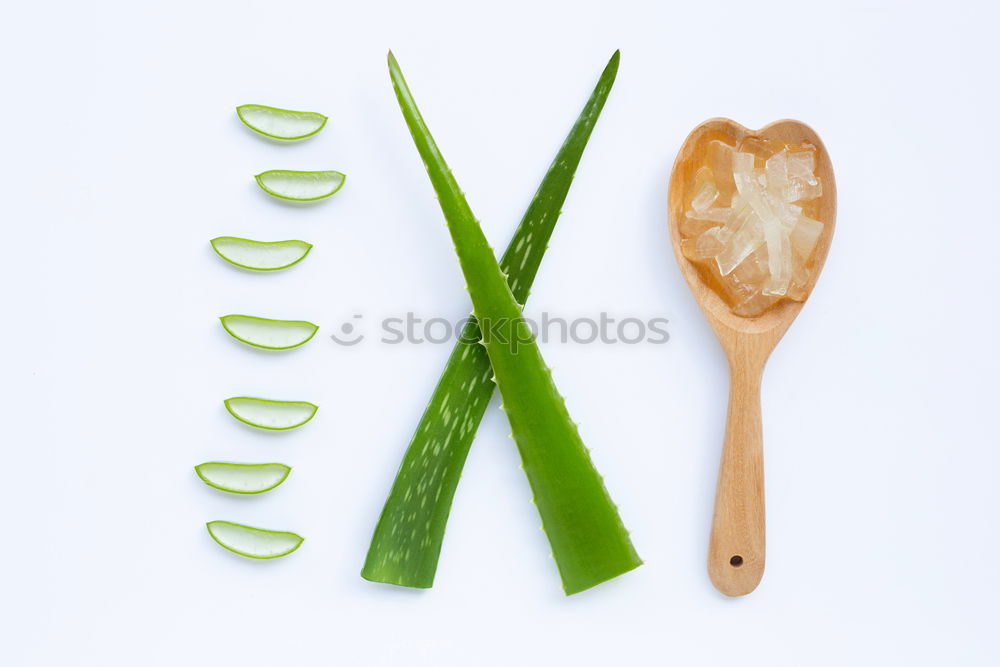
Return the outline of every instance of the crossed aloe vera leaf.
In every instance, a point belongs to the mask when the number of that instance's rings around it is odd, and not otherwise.
[[[534,342],[522,344],[515,352],[504,341],[532,339],[521,317],[519,304],[526,299],[584,149],[613,84],[620,56],[616,51],[541,184],[499,265],[461,192],[422,119],[395,60],[389,55],[389,66],[397,98],[445,214],[473,300],[475,315],[491,322],[494,335],[480,346],[480,329],[475,319],[464,329],[409,446],[375,530],[362,575],[368,580],[424,588],[432,586],[451,503],[469,450],[494,388],[494,369],[510,424],[567,594],[578,592],[637,567],[641,562],[597,471],[594,467]]]

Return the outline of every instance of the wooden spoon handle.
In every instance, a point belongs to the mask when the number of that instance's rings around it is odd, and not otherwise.
[[[709,552],[709,575],[715,587],[727,596],[739,596],[751,593],[762,579],[765,561],[765,526],[762,428],[760,402],[760,388],[763,365],[744,364],[731,364],[731,388],[725,436],[719,474]]]

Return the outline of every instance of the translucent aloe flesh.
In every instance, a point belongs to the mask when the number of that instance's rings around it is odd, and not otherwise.
[[[275,197],[286,200],[304,202],[320,200],[335,194],[343,185],[346,179],[345,175],[336,171],[309,171],[269,170],[256,175],[255,180],[264,191]]]
[[[304,539],[294,532],[267,530],[226,521],[211,521],[206,524],[209,534],[218,544],[228,550],[243,556],[258,559],[270,559],[287,555],[299,548]]]
[[[319,327],[311,322],[294,320],[279,320],[243,315],[232,314],[220,317],[221,324],[228,333],[238,340],[255,347],[273,350],[285,350],[300,346],[312,339]]]
[[[234,237],[222,236],[211,240],[212,248],[220,257],[233,264],[242,268],[258,271],[274,271],[290,267],[305,258],[313,246],[305,241],[293,240],[266,242]]]
[[[524,319],[518,303],[497,260],[454,177],[423,120],[394,58],[389,54],[389,67],[397,99],[441,205],[468,286],[476,318],[483,323],[488,322],[491,335],[482,339],[521,458],[567,595],[579,592],[642,565],[601,477],[593,464]],[[440,487],[433,482],[445,470],[415,458],[409,463],[424,468],[411,490],[414,504],[432,499],[418,497]],[[449,422],[458,419],[463,426],[472,427],[464,403],[442,404],[438,408]],[[490,377],[488,367],[483,375]]]
[[[224,404],[228,412],[236,419],[246,424],[263,429],[274,430],[286,430],[302,426],[313,418],[318,409],[316,405],[303,401],[290,401],[276,400],[248,397],[233,397],[225,400]]]
[[[361,575],[372,581],[426,589],[433,584],[450,509],[466,458],[495,387],[486,349],[478,343],[481,337],[478,323],[472,319],[463,330],[408,447],[377,524]],[[500,263],[516,302],[525,303],[582,155],[616,77],[620,56],[615,52],[535,194]]]
[[[320,131],[325,125],[327,117],[319,113],[288,110],[263,105],[249,104],[237,107],[237,112],[240,119],[247,127],[263,135],[280,140],[293,140],[302,139],[313,135]]]
[[[195,470],[200,479],[211,487],[228,492],[242,494],[256,494],[265,492],[273,489],[285,481],[291,471],[289,466],[279,463],[249,464],[222,462],[207,462],[195,466]]]

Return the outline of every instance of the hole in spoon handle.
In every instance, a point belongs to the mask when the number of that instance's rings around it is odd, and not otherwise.
[[[763,576],[765,557],[765,527],[762,429],[760,407],[760,386],[761,370],[735,366],[731,370],[731,388],[727,421],[718,481],[709,551],[708,567],[711,580],[718,590],[728,596],[744,595],[754,590]]]

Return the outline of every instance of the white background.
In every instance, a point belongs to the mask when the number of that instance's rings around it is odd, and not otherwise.
[[[997,411],[998,156],[997,9],[990,2],[775,3],[503,2],[195,2],[18,3],[0,25],[3,213],[2,447],[0,586],[0,663],[7,665],[779,665],[994,664],[1000,558]],[[621,73],[584,158],[527,309],[530,315],[668,317],[668,345],[544,344],[544,354],[647,564],[629,575],[565,599],[503,415],[489,410],[456,497],[434,589],[420,592],[369,583],[358,576],[375,519],[450,345],[382,345],[375,340],[378,318],[410,312],[458,319],[470,309],[446,228],[391,91],[384,56],[391,46],[488,236],[502,248],[612,51],[622,49]],[[763,397],[767,467],[768,565],[760,589],[744,599],[724,599],[707,580],[705,556],[728,387],[723,354],[682,280],[668,243],[665,200],[670,166],[687,131],[712,116],[728,116],[754,128],[785,116],[807,121],[824,137],[836,169],[840,199],[835,243],[815,294],[768,364]],[[234,270],[212,254],[207,240],[225,234],[264,239],[303,238],[317,245],[308,260],[284,273],[262,276]],[[324,327],[313,343],[285,355],[256,353],[226,336],[215,318],[229,312],[312,320]],[[229,497],[201,484],[190,467],[210,459],[287,462],[296,468],[283,487],[259,497]],[[296,530],[308,540],[289,558],[257,563],[220,550],[203,529],[211,518]],[[240,125],[232,108],[250,102],[321,111],[332,117],[323,133],[297,146],[267,143]],[[283,435],[256,432],[230,419],[220,401],[237,394],[303,399],[322,405],[313,423]],[[331,200],[306,208],[282,205],[256,189],[251,174],[274,168],[342,170],[348,185]],[[357,313],[371,337],[353,349],[337,346],[327,336]]]

